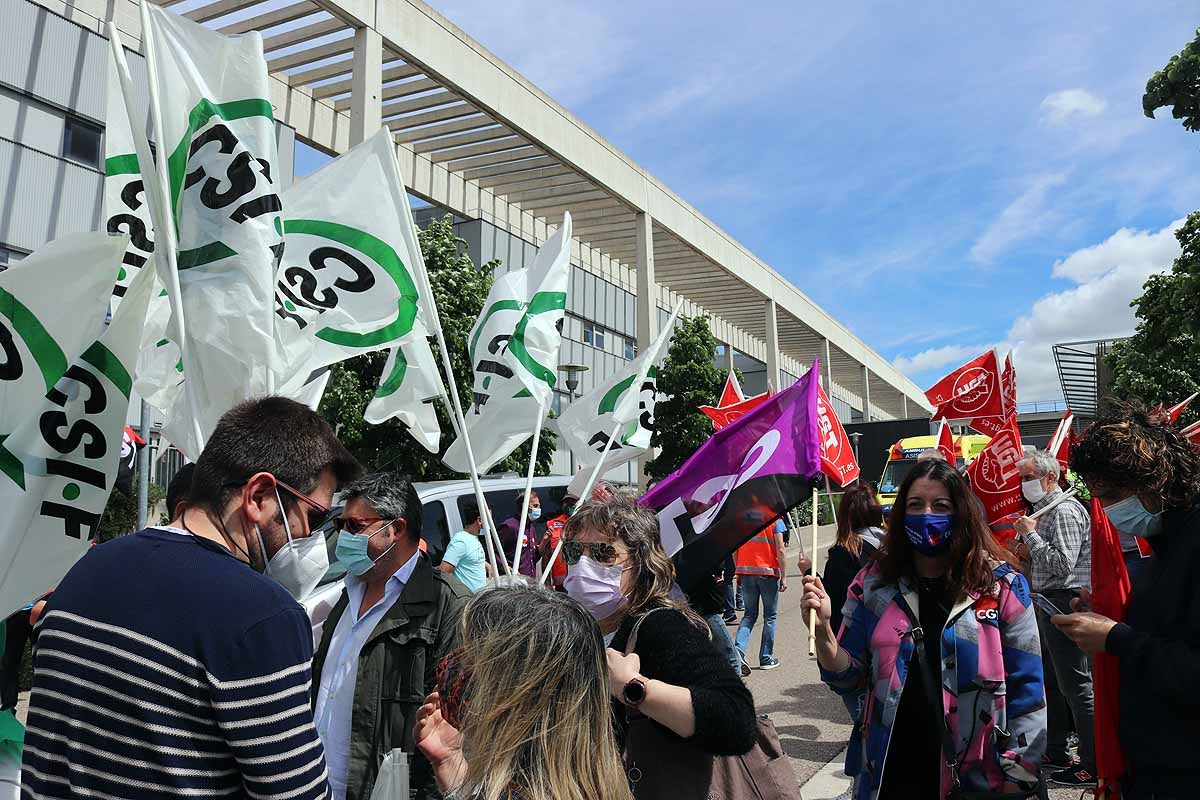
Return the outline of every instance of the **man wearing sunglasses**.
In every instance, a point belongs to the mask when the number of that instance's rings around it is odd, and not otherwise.
[[[308,700],[313,642],[309,619],[291,594],[312,580],[313,565],[309,535],[325,515],[337,485],[353,477],[359,468],[325,421],[303,405],[279,396],[239,404],[221,418],[196,464],[186,502],[168,526],[147,529],[91,549],[67,574],[46,606],[41,622],[23,773],[24,788],[34,797],[213,796],[305,800],[328,797],[325,761]]]
[[[420,500],[409,479],[396,473],[374,473],[352,483],[343,494],[344,509],[337,521],[337,560],[346,568],[345,589],[326,621],[313,665],[313,690],[317,728],[326,751],[331,789],[335,800],[369,800],[380,763],[393,748],[413,754],[410,780],[418,798],[439,797],[430,767],[414,746],[413,728],[424,697],[435,688],[435,669],[443,657],[457,646],[459,617],[471,592],[451,574],[434,568],[428,555],[420,550],[422,512]]]

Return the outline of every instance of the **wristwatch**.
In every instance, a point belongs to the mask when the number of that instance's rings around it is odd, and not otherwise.
[[[646,683],[639,678],[632,678],[624,686],[622,692],[622,700],[628,706],[636,708],[643,702],[646,696]]]

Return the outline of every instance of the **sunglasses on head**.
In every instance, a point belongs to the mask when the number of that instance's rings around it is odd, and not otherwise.
[[[594,561],[604,564],[610,564],[615,560],[617,553],[614,544],[602,542],[587,543],[576,541],[564,541],[562,551],[563,559],[567,565],[576,565],[585,553]]]

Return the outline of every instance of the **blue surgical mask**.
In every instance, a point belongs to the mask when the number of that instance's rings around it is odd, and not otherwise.
[[[946,552],[950,546],[954,521],[953,514],[927,513],[907,513],[905,517],[905,534],[916,551],[928,556],[935,556]]]
[[[1146,510],[1139,498],[1135,494],[1127,498],[1104,508],[1109,520],[1120,532],[1130,536],[1152,537],[1160,533],[1162,524],[1161,513],[1152,513]]]
[[[384,531],[389,526],[385,526],[369,536],[360,534],[354,534],[346,530],[339,531],[335,552],[337,561],[344,566],[349,574],[360,577],[371,569],[394,548],[395,542],[377,558],[373,560],[369,557],[368,548],[370,538]]]
[[[542,511],[540,506],[536,507],[530,507],[529,512],[529,519],[535,521],[540,519]]]

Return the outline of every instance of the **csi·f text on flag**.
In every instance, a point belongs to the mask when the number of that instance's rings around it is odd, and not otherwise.
[[[967,470],[972,489],[983,503],[988,522],[993,525],[1009,520],[1024,513],[1025,508],[1018,465],[1023,455],[1021,437],[1017,426],[1016,415],[1012,414],[980,454],[972,461]]]
[[[1118,622],[1125,619],[1131,592],[1131,583],[1125,564],[1119,535],[1108,519],[1099,501],[1093,498],[1091,502],[1091,586],[1093,611]],[[1126,771],[1126,763],[1118,738],[1120,664],[1118,657],[1107,653],[1099,653],[1094,656],[1094,711],[1096,771],[1101,790],[1116,784]]]
[[[846,486],[857,480],[860,474],[860,469],[848,436],[831,403],[822,386],[818,384],[817,410],[819,431],[821,439],[821,458],[822,470],[827,477],[839,486]]]
[[[559,418],[559,430],[578,463],[583,466],[596,466],[603,456],[603,471],[626,463],[648,452],[655,425],[654,417],[657,395],[657,363],[667,342],[671,338],[679,311],[679,305],[655,340],[645,352],[584,395],[567,406]]]
[[[1001,388],[1000,373],[994,351],[989,350],[945,376],[926,391],[926,397],[935,407],[934,420],[946,418],[953,419],[1003,416],[1005,412],[1003,392]]]
[[[713,423],[714,430],[719,430],[735,421],[764,402],[769,395],[765,393],[748,398],[745,397],[735,373],[731,370],[728,375],[721,396],[716,406],[700,406],[699,410],[711,419]]]
[[[563,317],[570,262],[571,218],[568,213],[554,235],[540,248],[532,266],[498,274],[481,313],[467,340],[473,371],[473,403],[464,410],[467,430],[478,470],[483,473],[510,454],[531,436],[535,425],[542,425],[539,410],[545,411],[556,380],[558,343],[550,340],[556,336],[562,341],[554,325]],[[451,444],[442,461],[451,468],[466,474],[470,469],[464,439],[460,436]]]
[[[151,270],[142,270],[133,278],[111,323],[98,337],[72,355],[69,362],[60,362],[61,369],[39,403],[25,409],[24,418],[16,427],[6,427],[0,442],[0,501],[6,512],[0,524],[0,615],[5,616],[55,586],[91,543],[110,495],[119,466],[132,383],[131,378],[155,276]],[[104,249],[105,267],[114,277],[126,242],[119,236],[116,249]],[[112,286],[90,300],[105,303]]]
[[[818,370],[816,365],[795,384],[774,396],[732,424],[716,432],[683,466],[646,493],[639,502],[657,511],[663,547],[675,560],[679,585],[686,590],[707,574],[727,555],[800,502],[811,497],[813,481],[821,472],[821,438],[817,418]]]

